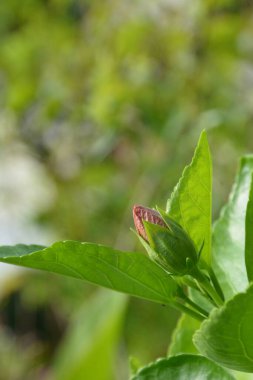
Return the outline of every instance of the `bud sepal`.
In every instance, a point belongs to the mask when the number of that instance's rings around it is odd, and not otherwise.
[[[197,265],[198,259],[198,255],[193,242],[181,226],[167,215],[163,210],[158,209],[157,211],[141,206],[135,206],[133,212],[135,225],[137,232],[141,238],[141,241],[147,251],[150,258],[156,262],[171,274],[179,276],[190,274],[191,270],[189,264],[189,260],[194,266]]]

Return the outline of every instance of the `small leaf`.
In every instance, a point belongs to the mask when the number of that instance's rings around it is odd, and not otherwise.
[[[165,359],[161,359],[156,362],[151,364],[148,366],[141,369],[131,380],[189,380],[202,380],[206,379],[211,380],[235,380],[233,376],[229,374],[226,370],[217,365],[206,358],[198,355],[180,355]]]
[[[35,245],[30,245],[18,244],[14,246],[0,246],[0,262],[2,257],[20,257],[24,255],[24,256],[34,252],[37,251],[45,249],[45,246]]]
[[[61,380],[112,380],[114,371],[114,356],[121,329],[127,298],[124,296],[116,293],[103,290],[99,290],[87,303],[87,300],[69,324],[70,326],[57,352],[57,356],[53,364],[54,372],[54,378]]]
[[[244,372],[253,372],[253,331],[252,327],[253,313],[253,285],[251,285],[245,293],[239,293],[230,300],[222,307],[218,309],[214,309],[207,320],[203,322],[199,330],[194,335],[193,340],[200,353],[220,364],[229,368]]]
[[[138,358],[131,356],[129,359],[129,363],[130,371],[131,375],[135,375],[141,367],[140,360]]]
[[[185,314],[183,314],[179,320],[175,329],[172,336],[172,340],[169,348],[168,355],[171,356],[185,353],[194,354],[198,353],[198,352],[192,341],[193,334],[200,326],[200,322],[193,318],[192,318]]]
[[[245,234],[246,232],[245,239],[245,261],[248,279],[250,283],[251,282],[253,281],[253,175],[251,178],[251,185],[249,199],[247,207],[246,215]]]
[[[200,137],[192,162],[185,169],[167,204],[167,211],[171,217],[177,221],[186,231],[192,239],[195,244],[198,252],[204,242],[203,250],[201,254],[201,258],[207,265],[211,266],[211,218],[212,174],[212,165],[206,133],[204,130]]]
[[[246,156],[241,159],[241,163],[229,201],[222,211],[220,217],[214,226],[213,235],[213,258],[214,270],[220,282],[226,298],[230,298],[237,293],[245,290],[248,285],[248,281],[245,266],[245,256],[244,252],[245,246],[245,226],[246,208],[248,200],[252,169],[253,171],[253,156]]]
[[[178,290],[178,286],[174,280],[160,267],[154,263],[147,257],[140,253],[124,252],[100,245],[89,243],[83,243],[75,241],[65,241],[53,244],[51,247],[39,250],[42,247],[21,245],[10,247],[0,247],[0,261],[61,274],[85,280],[98,285],[142,298],[161,303],[168,304],[176,295]]]

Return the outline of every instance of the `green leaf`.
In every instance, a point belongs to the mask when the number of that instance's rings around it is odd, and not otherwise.
[[[253,380],[253,374],[249,373],[234,371],[232,372],[235,372],[236,380]]]
[[[244,372],[253,372],[253,331],[252,327],[253,313],[253,285],[251,285],[245,293],[239,293],[230,300],[222,307],[218,309],[214,309],[207,320],[203,322],[199,330],[194,335],[193,340],[200,353],[226,367]]]
[[[204,130],[200,137],[192,162],[186,167],[167,204],[167,211],[171,217],[177,221],[186,231],[189,234],[196,246],[197,250],[200,250],[204,240],[204,245],[201,256],[201,258],[209,267],[211,264],[211,223],[212,169],[211,158],[206,133]]]
[[[129,359],[129,366],[131,375],[135,375],[142,366],[141,367],[140,360],[138,358],[131,356]]]
[[[127,298],[121,294],[100,290],[86,303],[82,307],[72,321],[65,337],[57,353],[56,361],[53,365],[54,369],[54,378],[62,380],[110,380],[113,378],[114,366],[114,357],[123,319]]]
[[[192,318],[185,314],[183,314],[179,320],[175,329],[172,336],[172,340],[169,348],[168,355],[171,356],[185,353],[194,354],[198,353],[193,343],[192,338],[194,333],[200,326],[200,322],[193,318]]]
[[[253,175],[251,178],[251,185],[249,199],[247,207],[246,215],[245,236],[245,261],[248,279],[250,283],[251,282],[253,281]]]
[[[161,303],[168,304],[177,294],[178,286],[174,280],[160,267],[154,263],[147,257],[140,253],[124,252],[100,245],[89,243],[83,243],[75,241],[64,241],[55,243],[51,247],[40,250],[36,250],[32,253],[33,246],[27,246],[21,245],[10,247],[0,247],[0,261],[61,274],[85,280],[98,285],[142,298]]]
[[[141,369],[132,379],[133,380],[193,380],[201,380],[205,379],[212,380],[234,380],[234,377],[225,370],[216,364],[212,362],[206,358],[198,355],[179,355],[166,359],[161,359],[156,362],[151,364],[148,366]]]
[[[245,246],[245,227],[246,207],[248,200],[252,169],[253,171],[253,156],[246,156],[241,159],[240,168],[236,178],[234,186],[227,205],[223,208],[219,220],[215,223],[213,233],[213,252],[214,270],[220,282],[226,298],[230,298],[237,293],[245,290],[248,285],[248,281],[245,266],[245,256],[244,252]]]
[[[44,246],[36,245],[30,245],[18,244],[14,246],[0,246],[0,262],[2,257],[17,257],[17,258],[24,255],[27,255],[36,251],[42,250],[46,248]]]

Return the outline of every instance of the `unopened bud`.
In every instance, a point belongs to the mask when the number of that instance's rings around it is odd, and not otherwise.
[[[177,275],[182,275],[189,274],[191,270],[197,263],[198,257],[193,241],[179,224],[173,220],[163,211],[159,209],[159,212],[142,206],[134,206],[133,213],[136,230],[140,237],[146,241],[143,244],[151,258],[171,273]]]
[[[147,232],[146,234],[145,228],[143,223],[144,221],[148,222],[162,226],[166,228],[167,226],[165,222],[163,220],[160,215],[156,210],[152,209],[139,205],[135,205],[133,208],[133,216],[135,227],[137,232],[144,240],[148,241]]]

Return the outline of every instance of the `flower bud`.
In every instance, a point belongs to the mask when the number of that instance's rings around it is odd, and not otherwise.
[[[181,275],[190,274],[192,268],[197,264],[198,256],[193,242],[191,239],[181,226],[169,217],[164,211],[160,210],[156,211],[142,206],[134,206],[133,213],[135,226],[138,233],[144,246],[147,250],[150,257],[169,272],[175,275]]]
[[[136,204],[133,208],[133,217],[137,233],[145,240],[148,241],[148,239],[144,226],[143,221],[147,221],[148,222],[166,227],[166,223],[163,220],[160,215],[157,211],[143,206],[137,205]]]

